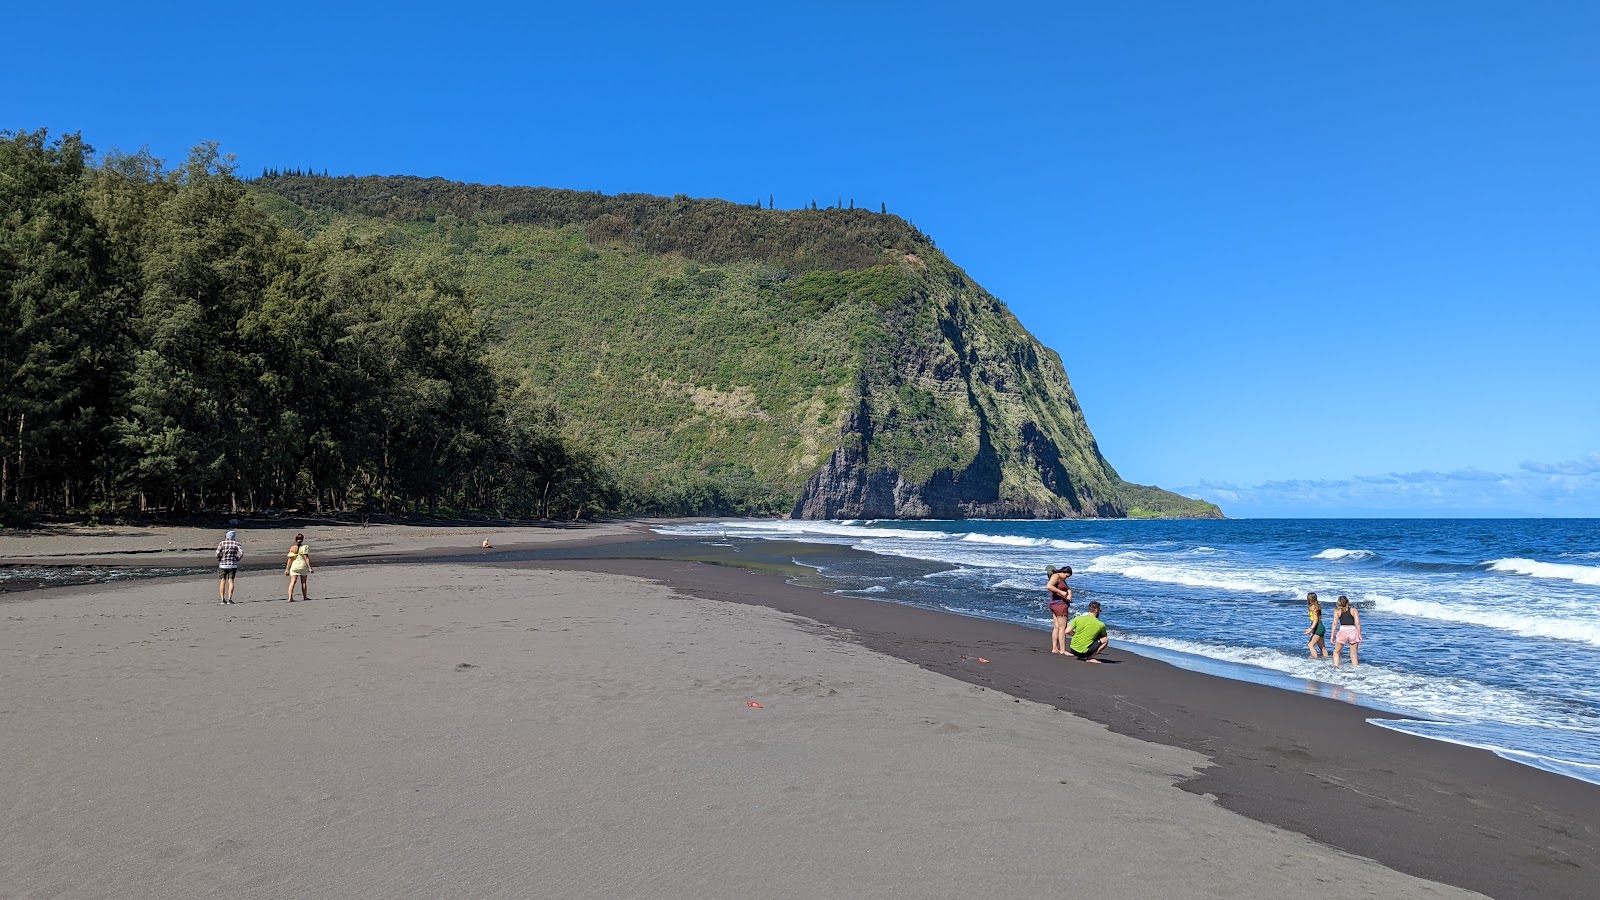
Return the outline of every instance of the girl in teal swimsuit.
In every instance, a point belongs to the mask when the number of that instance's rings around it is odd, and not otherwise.
[[[1307,596],[1308,613],[1312,623],[1302,634],[1311,636],[1307,645],[1311,658],[1321,658],[1326,654],[1325,637],[1327,628],[1322,616],[1322,610],[1316,594],[1311,592]]]

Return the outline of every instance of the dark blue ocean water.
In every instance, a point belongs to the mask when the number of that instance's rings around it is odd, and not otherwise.
[[[1419,722],[1373,717],[1373,723],[1436,739],[1488,748],[1508,758],[1600,784],[1600,520],[1320,520],[850,522],[736,521],[657,527],[657,531],[721,542],[780,540],[818,545],[816,557],[796,557],[842,593],[1049,628],[1044,599],[1045,566],[1072,565],[1075,606],[1098,599],[1116,644],[1190,668],[1323,694],[1384,711],[1419,717]],[[1318,592],[1330,621],[1335,597],[1346,594],[1361,611],[1364,641],[1358,671],[1313,660],[1305,652],[1306,592]],[[869,551],[867,557],[825,552],[829,544]]]

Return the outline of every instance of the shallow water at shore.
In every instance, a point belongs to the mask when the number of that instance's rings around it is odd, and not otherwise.
[[[784,556],[815,571],[806,580],[847,595],[919,606],[1048,629],[1043,593],[1044,566],[1071,564],[1078,609],[1090,598],[1102,602],[1116,644],[1206,673],[1326,696],[1418,721],[1375,719],[1374,723],[1433,739],[1485,748],[1513,760],[1600,784],[1600,524],[1591,520],[1246,520],[1187,522],[810,522],[738,520],[657,527],[664,535],[697,538],[704,548],[751,557]],[[1318,590],[1330,619],[1336,596],[1347,593],[1361,612],[1365,641],[1360,669],[1334,668],[1306,655],[1304,594]]]
[[[202,574],[216,570],[206,567],[184,567],[72,565],[51,565],[18,564],[14,565],[0,565],[0,595],[52,588],[102,584],[126,580]]]

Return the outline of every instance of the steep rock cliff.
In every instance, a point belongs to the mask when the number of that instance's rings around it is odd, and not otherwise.
[[[1121,517],[1129,511],[1119,492],[1120,479],[1099,452],[1058,356],[1037,342],[1004,307],[934,249],[903,261],[908,290],[903,301],[887,312],[881,332],[863,346],[854,409],[841,428],[838,446],[806,484],[791,514],[797,518],[1016,518]]]

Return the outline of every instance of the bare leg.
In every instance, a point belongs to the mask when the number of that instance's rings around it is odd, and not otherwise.
[[[1065,652],[1065,646],[1064,633],[1066,622],[1065,617],[1057,616],[1053,616],[1053,623],[1051,643],[1051,654],[1059,654]]]
[[[1358,652],[1359,644],[1355,643],[1351,643],[1349,646],[1350,650],[1351,663],[1352,669],[1359,666]]]
[[[1102,638],[1094,644],[1088,652],[1088,657],[1084,661],[1090,663],[1097,664],[1101,664],[1101,660],[1096,657],[1110,644],[1108,638]]]
[[[236,576],[226,579],[226,601],[232,604],[233,600],[235,583]]]
[[[294,594],[296,581],[298,580],[299,576],[291,574],[288,590],[288,595],[287,599],[290,603],[294,602]]]
[[[219,604],[224,603],[228,600],[226,589],[229,581],[225,578],[219,578]]]
[[[308,585],[309,573],[300,576],[301,598],[303,600],[308,600]]]

